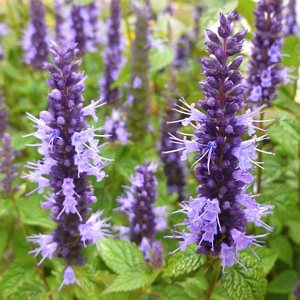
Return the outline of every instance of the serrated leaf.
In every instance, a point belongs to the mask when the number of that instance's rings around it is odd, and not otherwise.
[[[291,220],[286,222],[287,226],[288,224],[289,230],[289,236],[293,241],[294,242],[299,245],[300,243],[300,222],[298,221],[294,221]]]
[[[226,290],[222,287],[215,287],[212,294],[212,299],[217,300],[229,300]]]
[[[28,299],[33,300],[46,299],[48,298],[44,295],[46,292],[46,288],[44,284],[41,280],[33,279],[35,280],[29,280],[24,282],[19,286],[17,290],[10,299],[13,300],[21,300]]]
[[[144,258],[142,253],[136,244],[132,243],[129,241],[124,240],[110,239],[108,238],[100,240],[99,245],[101,250],[100,255],[107,265],[110,268],[118,274],[122,274],[123,273],[132,267],[139,264],[144,264]]]
[[[160,49],[153,48],[150,53],[149,58],[151,65],[150,69],[150,73],[152,74],[163,68],[167,66],[173,61],[174,57],[174,51],[170,48],[166,47],[162,47],[164,48],[159,50]]]
[[[192,300],[192,299],[184,289],[183,287],[179,285],[174,284],[166,287],[162,292],[159,299],[166,300]]]
[[[149,285],[155,280],[156,276],[153,272],[153,269],[149,266],[144,263],[142,264],[133,266],[123,274],[119,275],[115,281],[103,292],[106,293],[126,291],[129,291],[141,288],[147,285]]]
[[[264,273],[267,274],[270,272],[274,265],[279,255],[279,251],[275,249],[263,248],[256,247],[254,250],[262,261],[261,263],[260,263],[264,270]]]
[[[131,68],[130,64],[126,64],[120,72],[116,81],[112,83],[110,89],[113,89],[119,87],[129,81],[130,77],[130,72]]]
[[[268,292],[279,294],[285,294],[293,291],[296,285],[298,278],[299,277],[297,272],[293,270],[285,270],[279,274],[269,283],[268,288]]]
[[[5,297],[14,293],[18,288],[20,286],[27,280],[31,278],[34,274],[35,261],[31,258],[29,256],[25,259],[16,259],[11,263],[6,271],[3,276],[1,281],[0,294]]]
[[[290,114],[281,110],[278,110],[277,115],[277,119],[282,128],[292,136],[299,141],[300,141],[300,121]]]
[[[291,266],[293,265],[293,251],[291,245],[288,240],[285,236],[279,235],[280,236],[272,237],[271,236],[269,243],[271,247],[271,248],[276,249],[279,251],[279,259]]]
[[[204,277],[196,278],[189,278],[185,281],[180,283],[180,284],[184,289],[185,292],[193,299],[198,297],[202,294],[204,294],[204,291],[207,289],[208,285],[207,279],[203,276]]]
[[[262,298],[266,294],[267,281],[264,277],[265,275],[262,267],[257,259],[252,257],[245,253],[242,253],[239,257],[239,261],[247,268],[245,269],[237,263],[232,267],[227,269],[225,274],[222,278],[223,285],[229,296],[229,298],[243,300],[254,300]]]
[[[201,266],[205,264],[206,260],[206,258],[204,255],[196,253],[196,245],[189,245],[186,250],[187,251],[182,252],[178,252],[171,256],[172,257],[168,260],[168,264],[163,274],[164,277],[175,277],[181,275],[186,274],[197,269]]]

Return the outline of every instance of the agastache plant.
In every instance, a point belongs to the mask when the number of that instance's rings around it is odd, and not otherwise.
[[[110,16],[107,21],[107,45],[104,56],[105,69],[105,73],[104,78],[100,80],[101,93],[101,97],[106,100],[108,104],[117,104],[120,100],[120,92],[118,87],[111,88],[112,83],[116,80],[119,74],[119,71],[122,58],[121,55],[121,31],[120,26],[122,14],[121,13],[121,6],[120,1],[116,0],[111,0],[110,5]]]
[[[259,204],[255,200],[256,196],[246,192],[247,187],[253,183],[253,176],[251,172],[255,166],[262,168],[263,162],[255,162],[259,150],[256,146],[259,141],[267,139],[267,134],[257,137],[255,133],[256,125],[253,116],[259,113],[262,107],[254,111],[248,110],[240,116],[236,115],[245,105],[243,101],[243,93],[246,87],[242,82],[244,76],[237,70],[243,60],[242,55],[230,60],[230,58],[242,50],[246,30],[242,30],[233,35],[233,21],[236,13],[232,12],[226,16],[221,13],[218,34],[208,29],[206,31],[209,40],[205,44],[211,57],[202,59],[203,72],[207,79],[199,83],[206,100],[199,101],[198,105],[205,113],[197,109],[194,104],[189,105],[185,100],[181,100],[181,112],[187,117],[176,122],[181,122],[183,126],[192,125],[195,130],[193,134],[184,134],[182,139],[171,135],[170,139],[174,143],[182,146],[166,153],[182,151],[181,159],[186,161],[188,153],[196,152],[194,165],[197,180],[200,184],[197,189],[197,196],[181,204],[181,208],[178,212],[184,212],[187,216],[183,223],[177,225],[187,225],[188,232],[174,230],[174,235],[168,237],[181,240],[180,247],[173,252],[180,250],[184,251],[189,244],[196,243],[197,247],[197,253],[211,254],[222,259],[221,265],[223,269],[227,266],[231,266],[238,261],[238,251],[249,247],[257,257],[251,245],[261,246],[262,242],[257,239],[265,236],[269,233],[256,236],[246,234],[247,223],[252,222],[270,232],[274,230],[260,219],[271,212],[272,206]],[[251,137],[244,141],[240,137],[246,133]]]
[[[39,0],[31,0],[29,5],[30,9],[30,20],[24,32],[23,38],[21,42],[22,47],[24,51],[24,62],[34,68],[38,69],[42,69],[43,65],[43,62],[47,60],[49,51],[48,50],[48,38],[47,31],[48,29],[45,20],[45,7],[43,3]]]
[[[157,171],[157,166],[151,162],[147,162],[143,165],[136,166],[135,175],[130,178],[131,186],[129,187],[125,187],[125,193],[117,199],[119,206],[118,210],[129,216],[129,227],[122,226],[119,228],[121,236],[129,235],[130,240],[138,245],[144,254],[145,261],[150,261],[150,253],[156,249],[159,252],[154,255],[159,256],[159,253],[164,254],[161,250],[161,246],[156,245],[156,231],[162,231],[167,228],[166,219],[166,206],[158,207],[153,207],[153,205],[157,200],[157,181],[154,173]],[[157,256],[154,260],[160,260]]]
[[[131,65],[131,75],[128,101],[130,108],[128,111],[128,118],[127,120],[128,128],[132,135],[131,139],[135,142],[144,140],[145,132],[148,128],[149,92],[149,70],[150,63],[148,58],[150,49],[149,29],[148,18],[148,11],[146,7],[137,9],[137,19],[135,27],[135,35],[136,37],[133,43],[133,49]]]
[[[283,19],[283,9],[282,0],[262,0],[257,2],[256,10],[254,10],[255,22],[256,31],[252,40],[253,45],[251,58],[249,61],[249,67],[247,71],[249,75],[247,79],[248,87],[246,91],[246,99],[251,102],[265,103],[270,105],[272,100],[276,99],[277,97],[276,91],[282,81],[286,84],[290,82],[290,78],[294,77],[287,74],[293,69],[287,68],[284,69],[280,63],[282,60],[283,32],[282,33],[283,27],[282,23]]]
[[[286,10],[284,30],[284,35],[286,36],[291,35],[300,36],[300,32],[299,27],[297,23],[296,1],[297,0],[289,0],[287,7],[286,5]]]
[[[84,99],[82,95],[85,77],[82,71],[76,72],[83,60],[73,61],[79,50],[76,43],[72,43],[67,49],[63,44],[60,48],[55,44],[51,42],[50,49],[55,65],[45,62],[44,67],[53,76],[46,81],[53,90],[48,94],[49,110],[40,112],[40,119],[27,113],[28,118],[35,123],[37,131],[26,136],[34,136],[41,140],[40,143],[28,146],[37,146],[39,153],[43,155],[42,159],[36,162],[28,162],[27,167],[30,171],[25,177],[38,184],[37,188],[26,195],[29,195],[36,191],[43,196],[46,201],[41,203],[42,208],[51,211],[51,218],[57,225],[56,229],[49,235],[40,234],[27,237],[28,241],[39,244],[38,248],[30,252],[37,256],[41,252],[42,258],[38,266],[47,258],[51,259],[53,255],[64,259],[67,265],[64,274],[63,284],[77,283],[72,266],[81,266],[85,264],[85,259],[82,254],[82,250],[89,243],[95,243],[98,249],[97,241],[110,234],[108,230],[107,218],[99,219],[104,211],[99,211],[88,216],[91,211],[90,205],[98,200],[93,194],[93,188],[88,181],[88,176],[95,176],[98,182],[107,176],[102,169],[112,160],[100,156],[100,151],[106,143],[100,145],[97,137],[104,136],[95,133],[103,128],[88,127],[88,121],[83,117],[90,116],[97,121],[96,108],[102,105],[101,101],[96,101],[85,107],[83,105]],[[45,188],[51,188],[45,195]]]

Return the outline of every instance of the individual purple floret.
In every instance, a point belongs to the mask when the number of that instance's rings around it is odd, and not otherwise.
[[[130,105],[130,109],[128,109],[128,116],[127,120],[128,128],[132,135],[131,139],[135,142],[142,142],[148,129],[149,118],[148,114],[149,106],[149,65],[150,67],[149,57],[150,45],[151,41],[149,37],[148,8],[137,8],[137,20],[135,26],[135,39],[133,43],[133,49],[131,65],[131,75],[128,99]]]
[[[129,228],[122,226],[120,229],[120,235],[123,236],[129,233],[130,240],[138,245],[143,252],[146,261],[150,260],[151,249],[154,249],[156,244],[156,231],[162,231],[167,228],[166,219],[166,206],[158,207],[151,206],[157,201],[157,181],[155,175],[154,175],[158,167],[154,164],[147,161],[144,165],[140,165],[136,167],[134,176],[130,178],[131,186],[129,187],[125,187],[125,193],[116,200],[119,204],[119,210],[129,216]]]
[[[251,58],[249,62],[249,67],[247,71],[249,75],[247,79],[248,87],[246,91],[246,99],[251,102],[267,103],[269,106],[271,101],[277,98],[276,91],[283,80],[286,83],[290,82],[288,72],[290,69],[283,69],[280,63],[282,59],[282,53],[281,48],[283,45],[283,35],[282,31],[283,9],[282,0],[262,0],[257,3],[256,10],[254,10],[255,22],[256,31],[252,40],[253,45]],[[233,39],[231,43],[235,42]]]
[[[30,195],[37,190],[40,194],[44,193],[44,189],[50,187],[50,191],[43,196],[47,201],[41,203],[42,208],[52,211],[51,219],[58,224],[53,233],[48,235],[36,235],[28,237],[28,241],[37,243],[41,246],[33,251],[36,257],[40,252],[42,256],[41,262],[47,257],[51,259],[53,255],[63,258],[67,265],[65,272],[64,284],[74,283],[73,265],[82,266],[85,262],[81,251],[89,243],[95,243],[98,248],[97,241],[110,234],[107,219],[100,219],[102,212],[97,212],[88,217],[88,213],[92,211],[89,206],[97,201],[92,188],[88,181],[88,176],[95,176],[98,182],[107,176],[102,169],[112,160],[104,158],[100,154],[101,150],[106,143],[100,145],[97,137],[104,136],[96,133],[104,127],[88,127],[88,122],[84,117],[89,115],[96,119],[95,109],[103,104],[98,101],[92,102],[88,107],[83,107],[84,99],[82,95],[85,77],[82,71],[76,72],[83,60],[74,61],[75,57],[79,52],[76,43],[72,43],[68,48],[63,45],[59,48],[56,44],[51,43],[50,48],[55,65],[45,62],[44,67],[53,76],[47,79],[47,83],[53,90],[48,94],[49,110],[40,112],[40,119],[27,113],[28,118],[34,122],[37,131],[26,136],[34,136],[41,140],[40,143],[28,146],[37,146],[39,153],[43,155],[43,159],[33,163],[28,162],[27,167],[31,170],[25,177],[38,184],[37,188],[26,195]]]
[[[166,115],[161,125],[160,148],[160,152],[165,153],[161,158],[164,168],[164,173],[167,179],[168,193],[171,194],[175,192],[178,193],[178,201],[183,201],[185,197],[184,189],[186,184],[185,177],[185,167],[183,161],[181,161],[180,156],[181,156],[180,152],[173,152],[169,153],[167,152],[174,149],[174,144],[170,140],[170,134],[176,137],[179,137],[178,131],[181,127],[180,123],[173,123],[178,116],[176,109],[170,109],[173,105],[173,100],[168,100],[168,106],[166,110]],[[176,147],[179,148],[182,146],[177,143]]]
[[[286,5],[287,11],[285,17],[284,31],[284,35],[286,36],[291,35],[300,36],[300,32],[299,27],[297,23],[297,15],[296,4],[296,0],[289,0],[287,7]]]
[[[45,7],[43,3],[39,0],[30,0],[29,6],[31,11],[30,14],[30,20],[25,31],[21,44],[23,48],[24,52],[24,62],[27,64],[32,66],[33,68],[42,69],[44,60],[45,62],[48,58],[48,43],[49,41],[47,31],[47,26],[45,20]]]
[[[121,10],[121,6],[120,1],[116,0],[111,0],[110,5],[110,16],[107,21],[107,43],[105,52],[104,57],[105,69],[104,78],[100,80],[101,93],[101,97],[109,104],[117,104],[120,100],[120,93],[119,88],[111,88],[112,83],[116,80],[118,76],[121,63],[121,31],[120,26],[122,15]]]
[[[175,69],[182,68],[186,63],[186,61],[190,53],[190,40],[188,36],[189,35],[183,34],[176,40],[175,45],[175,56],[172,64],[173,68],[177,68]]]
[[[258,236],[246,236],[246,222],[252,222],[268,231],[274,231],[271,227],[264,223],[261,218],[270,213],[273,206],[256,203],[253,195],[246,193],[246,189],[254,181],[251,172],[255,166],[260,167],[263,162],[254,162],[257,157],[256,151],[262,151],[257,148],[258,142],[267,139],[267,134],[258,138],[254,135],[256,127],[253,116],[260,113],[260,108],[253,112],[249,109],[246,113],[240,116],[236,116],[237,112],[245,106],[242,95],[246,87],[242,84],[243,78],[242,74],[237,70],[243,61],[241,56],[228,60],[232,56],[238,53],[242,50],[246,30],[241,30],[232,36],[235,13],[233,12],[226,16],[221,13],[218,34],[208,29],[206,31],[209,40],[205,44],[211,57],[202,59],[203,73],[208,79],[199,83],[206,100],[199,101],[198,105],[205,113],[195,108],[195,104],[190,105],[184,100],[180,100],[182,106],[179,111],[187,117],[176,122],[181,122],[183,126],[192,125],[195,130],[193,134],[183,134],[183,139],[172,135],[170,139],[177,147],[173,150],[167,151],[168,154],[182,151],[181,160],[186,160],[188,153],[195,152],[195,168],[196,178],[199,183],[197,190],[197,197],[190,197],[189,201],[182,202],[180,211],[188,216],[181,225],[186,225],[188,232],[174,230],[174,235],[169,238],[180,239],[180,247],[174,251],[185,250],[187,245],[193,243],[198,244],[197,253],[209,253],[222,259],[223,273],[226,266],[232,266],[237,260],[238,256],[237,252],[252,245],[260,246],[261,241],[256,238],[264,237],[268,233]],[[247,133],[251,136],[247,141],[242,141],[241,136]]]
[[[106,121],[104,126],[106,134],[109,135],[109,140],[113,142],[119,140],[122,145],[126,145],[128,141],[128,137],[130,137],[130,133],[127,131],[126,126],[126,120],[122,115],[122,114],[119,110],[113,109],[112,112],[112,117],[106,117]]]

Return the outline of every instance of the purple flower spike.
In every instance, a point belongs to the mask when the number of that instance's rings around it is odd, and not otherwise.
[[[286,84],[288,75],[281,66],[282,57],[283,35],[282,31],[283,27],[283,9],[282,0],[262,0],[257,2],[256,10],[254,10],[255,22],[256,31],[252,40],[253,45],[251,58],[249,62],[249,67],[247,71],[249,75],[247,79],[248,86],[246,92],[246,99],[251,102],[267,103],[269,106],[271,101],[277,98],[276,91],[283,80]]]
[[[129,216],[129,228],[124,227],[120,228],[120,235],[129,233],[131,241],[137,244],[144,253],[145,260],[149,261],[151,249],[154,249],[155,243],[156,232],[165,230],[167,226],[166,221],[166,207],[153,207],[152,205],[156,202],[157,192],[156,185],[157,187],[157,181],[154,173],[156,172],[157,166],[147,161],[144,165],[137,166],[135,170],[135,176],[130,178],[131,186],[126,188],[124,195],[118,198],[117,201],[120,205],[119,210]]]
[[[174,68],[178,69],[182,68],[185,64],[188,57],[190,53],[190,41],[189,37],[185,34],[183,34],[176,40],[175,49],[175,57],[173,62],[172,65]]]
[[[100,80],[101,96],[109,104],[117,104],[120,100],[120,92],[118,88],[111,89],[111,85],[117,78],[119,73],[120,67],[122,61],[121,52],[121,31],[120,24],[122,16],[121,11],[121,6],[120,1],[116,0],[111,0],[110,5],[110,16],[107,22],[107,45],[106,50],[104,56],[105,69],[105,73],[104,78]]]
[[[93,189],[88,180],[88,175],[94,175],[98,182],[107,176],[102,169],[113,160],[100,156],[101,150],[106,143],[100,144],[98,138],[106,136],[96,133],[104,128],[88,127],[88,122],[84,117],[89,115],[97,119],[95,109],[103,105],[100,101],[96,101],[84,108],[82,92],[84,88],[84,76],[82,71],[76,72],[82,61],[74,61],[75,57],[79,52],[77,44],[73,43],[67,48],[63,44],[60,48],[52,42],[50,48],[55,65],[44,62],[44,67],[53,76],[46,81],[53,90],[48,94],[49,110],[40,112],[40,118],[27,114],[30,120],[34,121],[36,130],[32,135],[40,139],[40,143],[28,146],[38,146],[39,152],[43,155],[43,159],[34,163],[28,163],[26,167],[30,169],[30,173],[23,177],[30,179],[38,184],[37,188],[28,194],[35,192],[44,193],[44,188],[50,187],[50,191],[44,197],[47,201],[41,203],[42,207],[52,211],[51,219],[58,224],[52,235],[46,236],[41,234],[28,237],[28,241],[38,243],[40,247],[30,252],[36,256],[41,252],[43,261],[46,257],[51,259],[52,255],[63,258],[68,266],[65,271],[64,284],[70,284],[76,281],[71,265],[82,266],[85,262],[81,250],[89,243],[95,243],[98,248],[97,242],[109,234],[107,219],[99,219],[103,212],[98,212],[88,217],[88,213],[92,210],[88,207],[97,201],[93,193]]]
[[[299,37],[300,35],[299,25],[297,23],[297,15],[296,4],[296,0],[289,0],[287,7],[287,12],[285,17],[284,34],[286,36],[290,35],[294,35]]]
[[[186,117],[169,123],[180,123],[184,126],[191,125],[196,129],[193,134],[180,133],[184,138],[179,138],[170,133],[170,141],[175,145],[175,149],[166,151],[168,155],[181,152],[181,160],[186,160],[188,153],[194,152],[196,178],[199,183],[196,198],[190,197],[189,201],[180,202],[181,209],[177,211],[187,215],[183,223],[177,225],[186,225],[189,232],[173,231],[174,235],[167,238],[175,238],[180,240],[180,247],[173,252],[180,250],[185,251],[187,244],[197,243],[197,253],[210,253],[214,256],[219,256],[222,260],[223,271],[226,266],[231,267],[235,262],[240,263],[237,259],[239,250],[255,245],[260,246],[261,242],[256,239],[265,237],[266,233],[259,236],[246,236],[246,228],[247,222],[252,222],[268,231],[274,230],[260,219],[272,212],[273,205],[259,205],[251,194],[246,194],[247,187],[253,183],[253,177],[251,173],[255,166],[262,168],[263,162],[256,162],[257,152],[262,150],[257,149],[258,142],[268,138],[266,134],[259,137],[254,136],[256,128],[253,116],[259,114],[264,105],[255,111],[247,110],[245,114],[236,117],[237,112],[245,106],[243,102],[243,92],[246,88],[243,84],[243,76],[237,69],[242,62],[242,57],[233,58],[229,61],[229,57],[241,52],[246,31],[242,30],[233,36],[233,22],[235,15],[233,11],[228,15],[220,14],[220,24],[217,34],[207,28],[208,40],[206,44],[210,57],[202,60],[204,72],[207,79],[198,83],[203,90],[204,100],[199,101],[198,105],[204,113],[195,108],[195,104],[189,105],[184,99],[180,100],[182,106],[178,105],[173,109]],[[242,141],[241,136],[247,132],[250,137],[247,141]]]
[[[34,68],[39,69],[43,69],[43,62],[48,60],[48,43],[49,41],[47,33],[47,26],[45,20],[45,7],[43,3],[39,0],[30,0],[30,4],[29,4],[31,12],[30,15],[30,20],[25,31],[21,44],[23,48],[24,52],[24,62]]]

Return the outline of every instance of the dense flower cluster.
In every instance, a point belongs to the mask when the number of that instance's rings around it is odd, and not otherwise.
[[[287,10],[285,18],[284,31],[284,35],[286,36],[291,35],[300,36],[300,32],[299,27],[297,23],[296,1],[297,0],[289,0],[287,7]]]
[[[21,44],[23,48],[24,52],[24,62],[32,66],[33,68],[42,69],[43,65],[43,62],[47,60],[48,56],[48,43],[47,26],[45,20],[45,7],[43,3],[39,0],[30,0],[30,20],[25,31]]]
[[[100,80],[101,92],[101,97],[109,104],[115,104],[119,102],[120,98],[120,92],[118,87],[111,89],[111,84],[116,80],[118,76],[122,58],[121,55],[121,34],[120,29],[121,17],[121,3],[117,0],[111,0],[110,7],[110,12],[111,14],[107,21],[107,47],[104,56],[105,69],[105,73],[104,78]]]
[[[127,122],[129,131],[131,132],[133,141],[142,141],[145,135],[145,131],[147,130],[148,126],[149,94],[149,74],[148,70],[150,65],[148,55],[149,57],[150,45],[149,35],[148,14],[147,8],[141,8],[137,10],[137,19],[135,27],[135,39],[133,43],[133,52],[131,64],[131,75],[129,91],[128,101],[131,106],[128,112],[128,120]]]
[[[37,255],[41,252],[42,258],[39,265],[47,258],[51,259],[53,255],[64,258],[67,266],[64,272],[64,284],[75,283],[75,276],[71,265],[81,266],[86,262],[82,255],[82,249],[89,243],[95,243],[98,248],[97,241],[109,234],[108,229],[107,219],[99,219],[103,212],[99,211],[88,217],[87,214],[92,210],[88,207],[97,200],[93,193],[93,188],[88,182],[87,176],[94,175],[99,182],[106,177],[106,173],[102,170],[111,160],[98,155],[105,144],[99,144],[97,131],[104,128],[87,127],[89,122],[83,118],[90,115],[96,120],[95,109],[103,104],[98,101],[92,102],[89,106],[83,107],[84,99],[82,95],[85,78],[82,71],[76,72],[82,63],[81,59],[73,63],[74,58],[79,52],[77,44],[73,43],[67,48],[62,45],[59,49],[53,42],[50,48],[56,66],[45,62],[43,67],[51,73],[52,78],[47,79],[47,83],[53,90],[48,94],[49,110],[40,112],[40,119],[27,113],[28,118],[34,122],[37,131],[29,135],[37,137],[41,142],[31,146],[38,146],[39,153],[43,154],[43,159],[36,162],[29,162],[26,167],[31,170],[25,177],[38,184],[37,188],[28,194],[38,191],[41,195],[46,187],[50,187],[50,192],[43,196],[47,201],[41,203],[42,208],[52,211],[51,219],[57,223],[57,227],[52,234],[46,235],[39,234],[28,237],[28,241],[38,243],[39,247],[29,253]]]
[[[206,45],[211,57],[202,59],[204,74],[208,79],[199,83],[206,100],[199,101],[198,105],[205,113],[195,108],[195,104],[189,105],[186,101],[181,100],[182,105],[181,112],[187,116],[181,120],[182,126],[193,125],[195,129],[194,134],[184,134],[182,139],[171,135],[171,141],[182,146],[168,153],[182,151],[181,159],[186,161],[188,153],[193,152],[199,153],[195,157],[195,171],[198,182],[197,196],[181,204],[182,209],[178,211],[185,213],[187,217],[183,223],[187,225],[188,233],[175,230],[174,238],[181,239],[180,246],[177,250],[184,250],[188,244],[197,243],[197,253],[210,253],[214,256],[219,256],[222,260],[223,271],[226,266],[231,266],[238,261],[238,250],[262,243],[256,239],[267,235],[265,234],[258,236],[246,236],[246,228],[247,222],[253,222],[269,231],[274,230],[260,219],[271,212],[272,206],[257,204],[254,195],[246,193],[246,188],[253,183],[252,169],[253,165],[262,168],[263,162],[254,162],[257,157],[256,151],[263,151],[256,148],[259,141],[267,139],[267,134],[256,138],[253,116],[258,113],[261,108],[255,111],[248,110],[242,116],[236,116],[237,112],[245,106],[242,95],[246,87],[242,84],[243,76],[237,69],[244,59],[240,55],[228,63],[228,59],[242,50],[246,30],[241,30],[232,37],[234,12],[226,16],[220,13],[220,25],[218,29],[218,35],[209,29],[206,30],[208,38]],[[247,141],[242,141],[241,136],[247,132],[250,137]],[[192,135],[192,139],[188,139]]]
[[[277,97],[276,92],[281,82],[288,83],[289,79],[288,73],[289,69],[283,69],[280,63],[282,59],[282,53],[281,48],[283,45],[283,35],[282,31],[283,27],[282,23],[283,19],[283,9],[282,0],[262,0],[257,3],[256,10],[254,10],[256,32],[255,33],[252,41],[253,45],[251,58],[249,62],[249,67],[247,72],[249,76],[247,80],[248,86],[246,93],[247,100],[253,102],[267,103],[268,104]]]
[[[150,253],[156,249],[155,253],[159,256],[159,252],[162,252],[160,246],[156,244],[156,231],[162,231],[167,228],[166,219],[166,206],[158,207],[151,206],[157,201],[157,181],[155,175],[154,175],[158,167],[154,164],[147,161],[144,165],[140,165],[136,167],[134,176],[130,178],[131,185],[130,187],[126,187],[124,195],[118,198],[117,201],[119,204],[119,210],[129,216],[129,227],[120,226],[120,236],[125,236],[129,233],[130,240],[138,245],[143,252],[146,261],[150,261]],[[158,256],[155,260],[155,261],[159,260]]]
[[[179,136],[178,130],[181,126],[179,122],[173,122],[178,118],[178,114],[175,110],[170,108],[173,106],[173,101],[169,99],[166,110],[166,115],[161,124],[160,150],[163,154],[161,158],[164,168],[164,173],[167,179],[168,192],[171,194],[175,192],[178,193],[178,201],[183,201],[185,197],[184,190],[186,184],[185,177],[185,168],[183,163],[180,158],[181,154],[175,150],[181,148],[181,145],[177,144],[175,148],[173,143],[169,139],[170,135],[178,138]],[[172,150],[176,151],[168,152]]]
[[[175,47],[175,56],[172,64],[173,68],[182,68],[186,63],[187,58],[189,57],[190,51],[190,40],[188,36],[189,35],[183,34],[176,40]]]
[[[126,119],[122,116],[122,112],[119,110],[113,109],[112,113],[112,117],[107,116],[106,119],[105,126],[104,124],[106,134],[109,135],[109,140],[113,142],[119,140],[122,145],[126,145],[128,141],[128,137],[130,137],[130,133],[127,131],[126,126]]]

